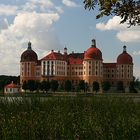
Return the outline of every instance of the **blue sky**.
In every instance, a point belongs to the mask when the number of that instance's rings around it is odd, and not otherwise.
[[[80,0],[21,0],[0,0],[0,57],[1,61],[0,66],[0,75],[4,74],[9,75],[19,75],[19,70],[20,56],[23,51],[27,48],[27,44],[29,40],[32,42],[32,47],[37,53],[40,59],[41,58],[46,55],[51,49],[64,51],[62,50],[65,46],[68,48],[68,52],[83,52],[90,47],[92,38],[96,38],[97,46],[102,52],[104,62],[116,62],[117,57],[122,51],[123,45],[126,45],[128,53],[133,57],[134,65],[134,74],[136,77],[140,77],[140,64],[139,60],[140,54],[140,50],[139,46],[140,42],[140,27],[127,28],[127,24],[119,25],[120,19],[119,17],[106,17],[96,20],[96,11],[89,11],[84,9],[83,0],[79,1]]]

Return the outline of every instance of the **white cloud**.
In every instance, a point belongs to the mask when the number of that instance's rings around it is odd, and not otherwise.
[[[10,15],[15,15],[17,12],[18,7],[16,6],[8,5],[0,4],[0,15],[7,15],[5,16]]]
[[[96,28],[102,31],[110,30],[114,30],[117,31],[116,36],[120,41],[125,42],[140,42],[140,28],[136,26],[137,27],[134,27],[128,28],[128,24],[127,23],[121,24],[120,25],[121,18],[117,16],[114,16],[114,17],[110,19],[105,23],[100,23],[96,24]]]
[[[65,6],[72,7],[78,7],[78,5],[74,2],[71,0],[62,0],[62,2]]]
[[[140,67],[139,66],[135,66],[134,64],[134,75],[136,78],[140,78]]]
[[[140,51],[135,51],[134,50],[133,55],[137,56],[140,55]]]
[[[5,18],[0,18],[0,33],[1,31],[2,30],[7,29],[9,25],[7,19]]]
[[[1,16],[0,29],[0,55],[1,61],[0,65],[1,69],[0,70],[0,74],[4,74],[17,75],[19,74],[19,66],[21,53],[27,48],[27,44],[29,40],[33,43],[32,48],[37,52],[38,56],[43,57],[45,53],[46,54],[48,50],[54,49],[59,50],[57,49],[62,47],[62,46],[53,27],[53,23],[58,21],[60,17],[60,13],[64,10],[60,8],[62,7],[55,6],[50,0],[39,0],[41,1],[35,0],[31,0],[27,2],[26,1],[25,5],[21,5],[12,12],[3,13],[8,16],[16,14],[15,15],[13,22],[9,25],[5,17],[3,19]]]
[[[112,17],[114,18],[109,19],[107,23],[100,23],[96,24],[96,28],[100,30],[117,30],[124,29],[128,26],[125,24],[120,24],[121,18],[117,16]]]
[[[137,30],[133,28],[132,29],[128,29],[124,30],[118,32],[117,35],[116,35],[119,40],[123,42],[140,42],[140,29],[138,28]]]

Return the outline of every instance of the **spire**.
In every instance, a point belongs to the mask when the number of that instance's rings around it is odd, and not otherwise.
[[[67,54],[67,50],[66,45],[64,49],[64,54]]]
[[[91,46],[96,48],[96,40],[94,39],[92,39],[92,45]]]
[[[28,45],[28,50],[32,50],[31,46],[31,42],[29,40]]]
[[[123,52],[126,53],[127,51],[126,50],[126,46],[123,46]]]

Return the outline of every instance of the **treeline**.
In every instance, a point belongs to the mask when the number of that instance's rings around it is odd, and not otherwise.
[[[15,84],[19,84],[20,82],[20,76],[12,76],[0,75],[0,91],[2,91],[5,85],[6,85],[12,82],[12,80]]]
[[[36,81],[32,80],[27,80],[29,81],[25,81],[22,86],[22,88],[25,92],[28,91],[32,91],[30,92],[37,91],[42,91],[47,93],[47,92],[51,90],[51,91],[55,92],[56,91],[68,91],[66,92],[75,91],[86,91],[88,90],[87,83],[86,84],[84,80],[82,80],[77,84],[79,85],[73,85],[71,81],[69,80],[63,81],[65,82],[59,83],[59,82],[55,80],[49,81],[45,81],[45,80],[41,82]]]
[[[90,85],[83,80],[80,80],[78,84],[77,82],[77,85],[74,84],[69,80],[64,81],[60,83],[59,82],[55,80],[49,81],[44,81],[40,82],[32,80],[28,80],[30,81],[25,81],[22,86],[22,88],[25,92],[28,91],[32,91],[30,92],[37,91],[42,91],[47,93],[49,91],[54,91],[52,92],[59,91],[65,91],[69,92],[71,91],[80,92],[84,92],[91,91],[91,89],[94,93],[101,92],[108,92],[110,90],[111,86],[111,85],[109,81],[105,81],[101,83],[101,84],[95,81],[89,86]],[[139,81],[131,81],[129,87],[129,92],[133,93],[137,93],[140,88],[140,85]],[[116,85],[116,92],[125,92],[125,88],[122,81],[118,81]]]

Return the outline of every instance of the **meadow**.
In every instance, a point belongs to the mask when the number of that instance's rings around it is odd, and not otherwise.
[[[13,97],[8,97],[0,98],[0,140],[140,140],[140,102],[135,102],[130,98],[124,97],[102,96],[81,97],[79,96],[76,97],[72,96],[63,96],[59,97]]]

